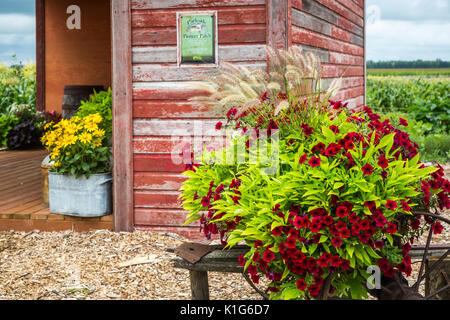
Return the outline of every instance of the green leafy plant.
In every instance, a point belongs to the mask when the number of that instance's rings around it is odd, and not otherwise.
[[[112,136],[112,96],[111,87],[107,91],[95,92],[88,101],[83,101],[76,114],[79,117],[85,117],[85,116],[98,113],[103,119],[99,126],[101,129],[105,130],[106,134],[106,139],[111,140]]]
[[[17,117],[10,115],[0,115],[0,147],[4,147],[7,146],[9,132],[19,123],[19,119]]]
[[[7,67],[3,65],[0,65],[0,114],[8,113],[13,106],[26,104],[35,106],[36,100],[35,90],[36,86],[36,81],[35,79],[36,71],[34,63],[25,66],[21,65],[18,65],[14,67]]]
[[[193,160],[185,174],[188,178],[181,187],[183,206],[188,212],[186,224],[198,220],[207,239],[217,234],[227,248],[243,242],[249,247],[249,252],[238,259],[255,284],[264,276],[269,279],[270,299],[316,299],[332,295],[344,298],[360,299],[367,295],[368,266],[378,265],[385,277],[392,278],[395,273],[411,274],[411,258],[408,254],[412,241],[426,229],[432,228],[436,234],[443,230],[439,222],[429,218],[423,225],[412,209],[450,208],[450,182],[444,179],[442,167],[426,167],[419,160],[418,145],[401,129],[409,124],[405,119],[380,121],[381,117],[368,108],[358,113],[350,113],[342,102],[329,100],[331,94],[312,84],[320,76],[318,58],[310,55],[304,57],[293,48],[288,51],[267,51],[273,65],[270,74],[242,70],[234,66],[211,80],[218,91],[204,100],[211,103],[214,98],[220,107],[225,107],[227,123],[217,122],[216,130],[231,128],[237,131],[228,137],[228,147],[212,151],[205,149],[198,156],[188,147],[183,153],[185,159]],[[262,144],[276,153],[260,154],[254,146]],[[266,170],[268,166],[278,168],[269,175]],[[235,150],[243,150],[243,154],[238,154]]]

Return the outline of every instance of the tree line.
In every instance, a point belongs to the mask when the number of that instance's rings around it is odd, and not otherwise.
[[[438,59],[432,61],[423,60],[407,61],[398,60],[384,61],[374,61],[370,60],[366,61],[368,69],[388,69],[411,68],[450,68],[450,61],[445,61]]]

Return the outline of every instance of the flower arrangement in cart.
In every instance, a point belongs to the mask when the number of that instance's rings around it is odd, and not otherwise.
[[[227,120],[216,124],[216,131],[231,128],[240,133],[227,138],[232,142],[220,150],[203,150],[199,159],[190,148],[184,151],[195,161],[184,174],[188,177],[181,188],[183,205],[188,212],[186,224],[198,220],[207,239],[216,234],[227,248],[243,242],[249,247],[248,253],[240,257],[239,261],[256,285],[266,276],[271,299],[315,299],[331,296],[359,299],[367,296],[366,282],[370,274],[366,271],[369,266],[378,266],[385,277],[392,278],[397,272],[409,277],[411,273],[411,257],[408,253],[415,240],[426,230],[432,229],[435,234],[442,233],[443,227],[435,217],[415,214],[416,211],[438,214],[441,210],[450,208],[450,184],[440,166],[427,166],[419,161],[419,148],[403,130],[408,124],[403,118],[383,120],[368,107],[356,112],[350,111],[344,103],[330,99],[339,86],[339,80],[328,85],[320,76],[320,59],[312,54],[304,54],[297,49],[275,51],[268,48],[268,54],[271,65],[269,72],[251,70],[227,64],[219,75],[208,78],[215,88],[211,95],[198,100],[220,106]],[[267,162],[235,161],[220,163],[214,161],[220,153],[236,155],[232,151],[244,147],[246,159],[255,158],[253,145],[260,143],[261,137],[269,137],[266,142],[268,149],[278,147],[277,171],[270,175],[264,172]],[[269,138],[276,131],[280,137],[276,140]]]

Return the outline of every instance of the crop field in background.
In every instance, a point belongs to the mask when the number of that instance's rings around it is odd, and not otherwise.
[[[389,118],[394,113],[408,119],[409,125],[406,129],[422,148],[422,160],[431,161],[450,162],[450,68],[435,69],[367,69],[367,105]]]
[[[450,68],[432,68],[424,69],[426,68],[421,69],[413,68],[404,68],[400,69],[367,69],[367,75],[372,76],[408,76],[431,77],[440,77],[438,76],[446,77],[450,77]]]

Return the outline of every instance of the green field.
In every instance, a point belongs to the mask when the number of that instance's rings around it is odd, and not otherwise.
[[[422,150],[421,155],[423,161],[431,161],[450,162],[450,68],[436,69],[367,69],[367,105],[388,118],[395,116],[400,116],[408,120],[409,125],[406,129],[414,141],[418,142]]]
[[[404,69],[367,69],[367,74],[375,76],[409,76],[432,77],[440,77],[438,76],[446,77],[450,77],[450,68],[436,68],[420,69],[406,68]]]

